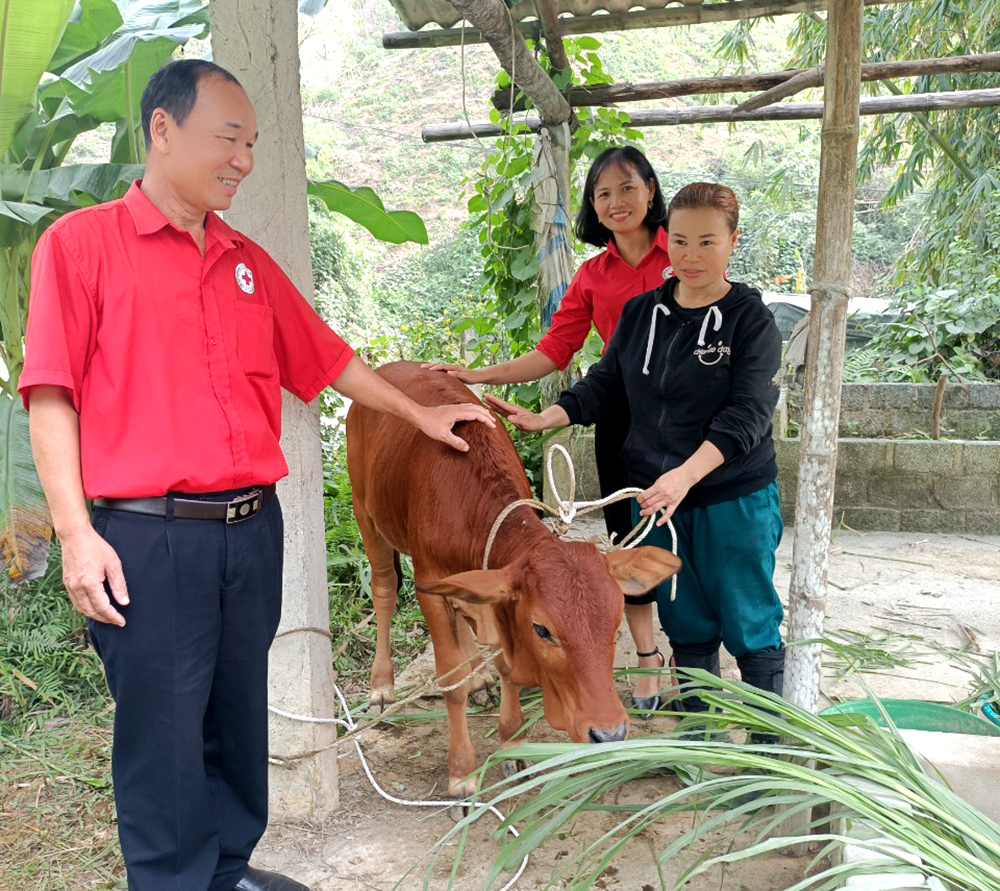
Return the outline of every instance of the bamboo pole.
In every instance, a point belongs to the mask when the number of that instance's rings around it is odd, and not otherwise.
[[[859,107],[863,12],[862,0],[832,0],[827,21],[825,116],[822,131],[815,264],[808,338],[806,383],[803,401],[798,487],[794,529],[793,568],[790,586],[788,639],[790,643],[822,637],[825,617],[830,534],[833,518],[833,502],[852,243],[859,134]],[[785,696],[792,703],[813,713],[818,709],[821,674],[821,645],[801,644],[788,648]]]
[[[780,121],[824,118],[824,102],[809,103],[780,103],[743,114],[736,113],[734,106],[706,106],[653,109],[640,109],[630,112],[631,127],[671,126],[704,123],[736,123],[744,121]],[[905,112],[935,111],[1000,105],[1000,88],[989,89],[882,96],[861,100],[855,112],[865,116]],[[471,128],[464,122],[447,122],[422,125],[422,139],[429,143],[483,137],[499,136],[503,131],[500,126],[486,120],[473,122]],[[532,131],[537,131],[542,123],[537,115],[529,114],[523,120]]]
[[[649,101],[692,95],[764,91],[786,84],[798,76],[814,74],[817,69],[812,68],[727,76],[697,77],[639,84],[623,83],[572,87],[565,94],[571,107],[592,106],[609,106],[624,102]],[[867,63],[862,66],[862,80],[866,82],[905,78],[927,75],[941,75],[980,72],[1000,72],[1000,52],[894,62]],[[510,109],[510,90],[506,88],[495,91],[492,102],[499,111],[506,112]],[[524,96],[519,96],[514,103],[514,111],[524,111]],[[822,85],[822,76],[801,87]],[[792,93],[786,93],[771,99],[772,103]]]
[[[729,21],[822,11],[827,9],[827,0],[734,0],[730,2],[621,13],[565,17],[559,20],[564,35],[573,35],[699,24],[708,22]],[[388,32],[383,34],[383,48],[390,49],[430,48],[461,45],[462,41],[461,28],[448,27],[421,31]],[[466,28],[464,44],[489,42],[480,31]],[[863,0],[866,7],[909,3],[913,0]],[[517,24],[523,37],[531,37],[535,27],[535,21],[522,21]],[[460,3],[452,3],[458,9]]]

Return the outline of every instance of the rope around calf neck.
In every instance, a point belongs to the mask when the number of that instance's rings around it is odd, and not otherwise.
[[[503,509],[494,522],[486,543],[482,568],[487,571],[492,547],[501,526],[508,516],[518,507],[527,506],[556,516],[555,534],[561,536],[565,534],[576,517],[602,508],[612,503],[629,499],[645,490],[635,487],[623,488],[602,499],[582,502],[575,501],[576,486],[575,471],[571,456],[561,444],[554,444],[549,448],[546,458],[546,467],[554,499],[557,503],[555,507],[537,499],[532,498],[515,501]],[[656,524],[657,519],[655,511],[644,525],[641,521],[620,543],[615,544],[612,533],[612,550],[630,549],[636,546],[647,537]],[[569,474],[569,498],[561,499],[552,470],[553,457],[557,453],[563,457]],[[677,533],[669,517],[666,522],[670,530],[672,542],[672,553],[677,554]],[[675,600],[677,585],[676,572],[671,579],[670,601]]]

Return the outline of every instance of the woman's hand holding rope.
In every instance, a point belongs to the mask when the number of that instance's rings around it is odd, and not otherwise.
[[[666,523],[696,481],[685,467],[681,466],[664,474],[657,479],[652,486],[636,497],[641,508],[640,515],[646,517],[662,510],[663,514],[657,521],[658,526]]]

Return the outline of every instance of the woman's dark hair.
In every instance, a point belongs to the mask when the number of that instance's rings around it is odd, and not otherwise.
[[[669,229],[669,217],[675,211],[685,209],[712,209],[720,211],[726,218],[731,233],[737,231],[739,220],[739,203],[733,191],[728,187],[713,183],[697,182],[688,185],[679,190],[668,205],[666,225]]]
[[[198,85],[202,79],[216,75],[243,88],[237,78],[225,69],[209,61],[194,59],[184,59],[171,62],[158,69],[151,77],[141,97],[141,121],[147,148],[151,142],[150,128],[152,115],[156,108],[161,108],[172,116],[178,125],[182,125],[196,103]]]
[[[601,175],[612,165],[633,170],[645,184],[652,181],[654,188],[652,203],[644,219],[644,224],[654,235],[665,222],[666,210],[658,178],[650,163],[643,153],[631,146],[608,148],[594,160],[587,175],[580,207],[576,218],[575,231],[579,240],[598,247],[607,246],[612,234],[599,220],[593,205],[593,201],[596,184]]]

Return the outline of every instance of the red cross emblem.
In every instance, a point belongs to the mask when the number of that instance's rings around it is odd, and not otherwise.
[[[253,294],[255,289],[254,286],[253,274],[244,263],[239,263],[236,267],[235,274],[237,283],[241,290],[248,294]]]

